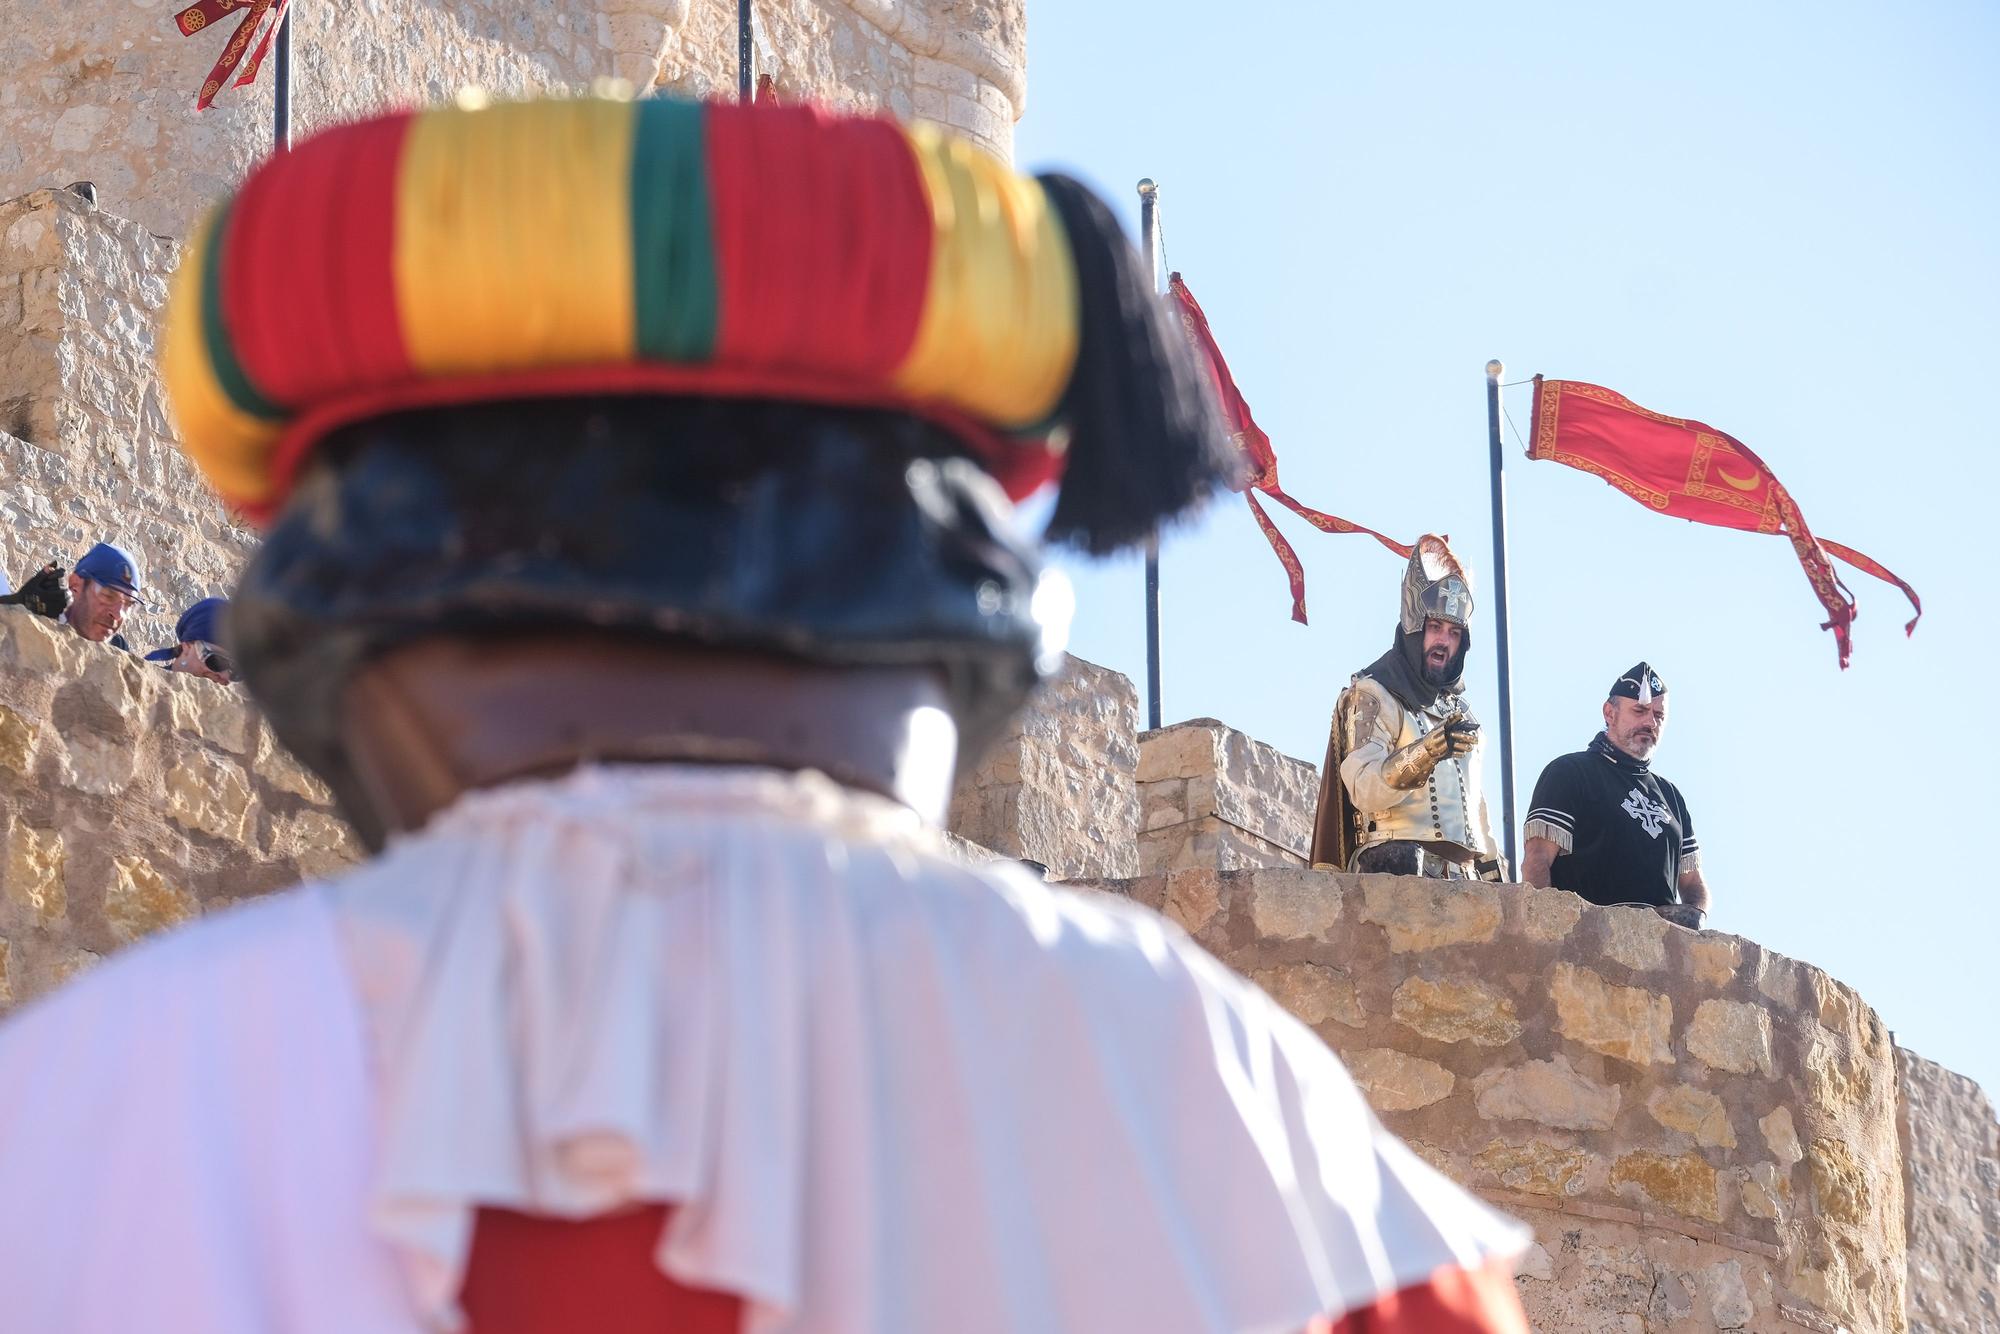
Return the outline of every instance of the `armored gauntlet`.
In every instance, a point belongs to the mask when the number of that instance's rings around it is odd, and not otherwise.
[[[1390,754],[1383,763],[1383,781],[1398,790],[1412,790],[1424,784],[1438,764],[1451,756],[1469,753],[1477,744],[1478,723],[1462,718],[1455,718],[1416,741]]]

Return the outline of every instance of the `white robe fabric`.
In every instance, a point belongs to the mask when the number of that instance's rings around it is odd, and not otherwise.
[[[655,1251],[662,1269],[690,1285],[739,1293],[753,1334],[1292,1333],[1455,1265],[1471,1268],[1519,1250],[1526,1234],[1446,1182],[1381,1129],[1320,1039],[1156,915],[1120,900],[1048,886],[1015,869],[958,865],[908,810],[816,777],[748,769],[602,768],[473,795],[357,872],[249,905],[128,951],[0,1028],[0,1291],[18,1329],[39,1331],[199,1330],[206,1334],[413,1334],[449,1327],[479,1205],[581,1217],[636,1200],[677,1204]]]

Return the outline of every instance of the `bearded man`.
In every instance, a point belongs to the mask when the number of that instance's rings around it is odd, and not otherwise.
[[[950,858],[937,831],[959,753],[977,754],[1052,667],[1066,614],[1009,502],[1060,478],[1050,530],[1090,552],[1127,548],[1208,495],[1226,474],[1226,446],[1187,347],[1106,205],[1067,177],[1026,178],[942,132],[804,108],[580,99],[400,114],[329,131],[259,166],[184,253],[163,333],[167,381],[189,450],[235,508],[268,524],[230,604],[230,644],[273,732],[329,785],[376,858],[336,879],[256,901],[113,959],[0,1030],[0,1245],[11,1326],[36,1331],[202,1330],[203,1334],[638,1334],[914,1334],[1526,1332],[1506,1260],[1525,1238],[1381,1130],[1332,1053],[1310,1030],[1148,911]]]
[[[1535,787],[1524,828],[1523,877],[1529,884],[1570,890],[1595,903],[1649,905],[1676,924],[1699,930],[1710,902],[1690,813],[1678,787],[1653,771],[1650,763],[1664,732],[1668,715],[1667,688],[1656,670],[1643,660],[1614,681],[1602,706],[1603,728],[1585,750],[1558,757],[1547,765]]]
[[[1319,793],[1312,847],[1314,868],[1451,878],[1504,879],[1505,867],[1488,817],[1478,760],[1479,724],[1463,700],[1463,670],[1469,647],[1473,601],[1468,574],[1443,539],[1426,534],[1418,543],[1403,578],[1399,621],[1391,649],[1354,676],[1337,701]]]

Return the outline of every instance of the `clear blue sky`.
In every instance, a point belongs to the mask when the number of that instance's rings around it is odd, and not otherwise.
[[[1763,455],[1820,534],[1872,554],[1917,586],[1928,612],[1911,640],[1900,593],[1858,574],[1854,666],[1842,673],[1819,607],[1786,541],[1662,519],[1585,475],[1510,453],[1508,473],[1519,805],[1546,759],[1588,741],[1608,682],[1643,657],[1669,682],[1673,715],[1656,763],[1688,796],[1716,903],[1711,924],[1819,966],[1862,991],[1905,1046],[1972,1076],[2000,1098],[2000,887],[1994,618],[2000,603],[1993,532],[2000,527],[2000,11],[1989,5],[1359,6],[1287,0],[1232,6],[1176,0],[1046,0],[1030,6],[1030,100],[1016,140],[1020,164],[1074,170],[1121,203],[1136,230],[1135,180],[1160,181],[1169,257],[1200,297],[1298,499],[1400,536],[1449,531],[1486,595],[1468,678],[1480,714],[1496,717],[1483,363],[1609,385],[1652,409],[1713,423]],[[1273,507],[1307,567],[1311,627],[1289,622],[1284,576],[1240,500],[1230,498],[1169,538],[1163,557],[1166,720],[1208,715],[1318,764],[1335,693],[1390,641],[1400,563],[1366,538],[1324,536]],[[1143,681],[1142,570],[1132,561],[1070,567],[1080,601],[1073,650]],[[1530,399],[1524,386],[1506,397],[1524,435]],[[1487,784],[1498,815],[1497,746]]]

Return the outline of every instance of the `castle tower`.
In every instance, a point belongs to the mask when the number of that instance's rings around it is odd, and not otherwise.
[[[232,12],[189,38],[174,26],[174,0],[81,0],[23,7],[0,34],[0,346],[0,568],[18,580],[52,558],[67,563],[96,539],[118,540],[139,555],[158,605],[128,622],[133,644],[166,644],[177,611],[203,596],[227,591],[253,539],[223,511],[173,444],[154,365],[154,328],[181,240],[209,204],[270,149],[274,76],[268,65],[252,89],[224,88],[208,111],[195,111],[195,96],[239,17]],[[688,95],[734,95],[736,0],[404,0],[295,0],[293,109],[297,134],[397,105],[440,101],[469,85],[508,95],[585,88],[601,78]],[[1025,92],[1025,0],[757,0],[756,63],[783,95],[841,107],[876,107],[949,125],[1006,157]],[[96,203],[61,187],[90,180]]]

